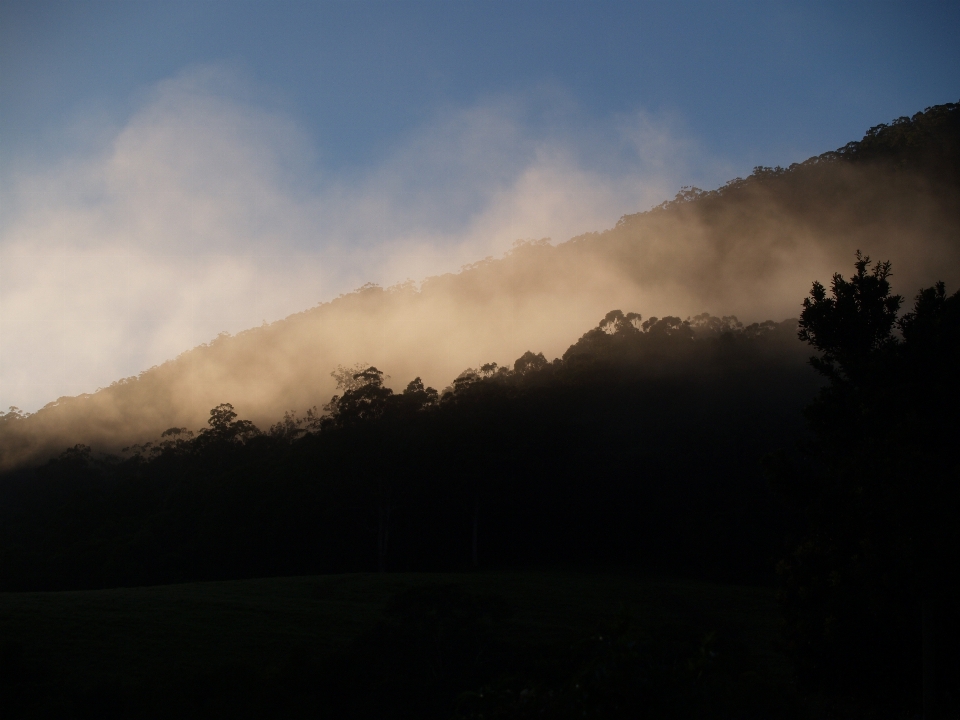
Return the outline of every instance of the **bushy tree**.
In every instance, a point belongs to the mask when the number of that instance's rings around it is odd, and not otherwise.
[[[803,305],[799,335],[821,353],[810,362],[829,382],[806,413],[811,434],[804,446],[804,465],[779,471],[783,490],[805,517],[806,531],[792,554],[780,564],[781,592],[788,642],[804,681],[831,696],[855,702],[858,707],[910,715],[920,705],[921,687],[926,686],[926,706],[935,700],[930,689],[939,681],[941,701],[946,697],[943,655],[931,649],[932,636],[950,632],[951,616],[941,610],[950,604],[959,560],[956,528],[958,464],[951,445],[960,434],[955,410],[960,340],[960,293],[947,297],[943,283],[919,293],[913,311],[898,320],[902,297],[890,293],[890,262],[874,264],[858,252],[854,274],[848,279],[835,275],[829,292],[817,282]],[[925,639],[920,629],[925,621],[928,626]]]

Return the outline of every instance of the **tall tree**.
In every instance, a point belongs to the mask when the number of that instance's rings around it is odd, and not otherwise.
[[[858,252],[853,275],[848,280],[836,273],[829,292],[816,281],[803,305],[799,335],[821,353],[810,362],[829,382],[806,413],[812,438],[804,445],[806,465],[786,478],[783,488],[806,518],[807,532],[793,554],[781,564],[782,600],[788,623],[788,636],[803,679],[829,693],[864,703],[880,702],[906,713],[923,701],[925,714],[934,713],[936,673],[932,626],[944,626],[938,609],[947,603],[960,561],[956,528],[958,464],[950,442],[960,435],[954,406],[959,396],[956,373],[960,357],[960,293],[948,298],[942,283],[918,294],[913,311],[897,320],[902,298],[890,292],[891,263],[873,264]],[[929,630],[921,634],[922,617]]]

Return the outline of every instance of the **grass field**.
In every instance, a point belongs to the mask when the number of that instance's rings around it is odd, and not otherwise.
[[[798,716],[789,666],[776,649],[778,615],[770,589],[639,578],[627,573],[515,572],[511,573],[346,575],[264,579],[78,592],[0,594],[1,689],[5,716],[46,717],[357,717],[636,717],[741,717],[757,711],[769,716]]]

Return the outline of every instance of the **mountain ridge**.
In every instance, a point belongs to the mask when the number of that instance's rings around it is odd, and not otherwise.
[[[649,210],[622,216],[612,229],[578,236],[555,246],[544,240],[519,244],[502,258],[481,260],[454,272],[388,288],[367,286],[267,325],[218,337],[160,365],[91,393],[59,399],[28,416],[13,412],[0,417],[0,469],[37,461],[79,442],[107,451],[155,437],[168,427],[201,427],[210,407],[227,401],[260,425],[276,421],[286,410],[301,410],[324,403],[334,391],[331,369],[364,361],[382,368],[402,384],[415,375],[441,388],[466,367],[489,361],[508,362],[530,349],[556,357],[573,338],[613,307],[653,314],[692,315],[705,311],[753,320],[794,316],[811,277],[826,279],[834,267],[845,266],[856,249],[893,261],[905,292],[942,279],[955,286],[960,280],[960,105],[949,103],[869,129],[861,140],[786,168],[757,167],[748,178],[737,178],[716,189],[682,188],[675,199]]]

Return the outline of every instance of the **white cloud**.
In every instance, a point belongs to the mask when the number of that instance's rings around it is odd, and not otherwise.
[[[500,99],[442,113],[405,140],[377,168],[356,179],[325,177],[310,139],[287,117],[241,99],[236,79],[222,69],[203,68],[159,84],[101,151],[20,173],[0,233],[0,404],[32,410],[61,395],[88,392],[168,359],[224,330],[233,332],[298,311],[371,280],[386,284],[456,269],[461,264],[504,251],[518,238],[552,237],[556,241],[612,225],[620,215],[656,204],[682,183],[678,174],[691,147],[669,130],[672,122],[645,115],[616,119],[593,135],[592,146],[618,156],[613,173],[591,169],[576,138],[553,132],[548,139],[529,130],[523,102]]]

